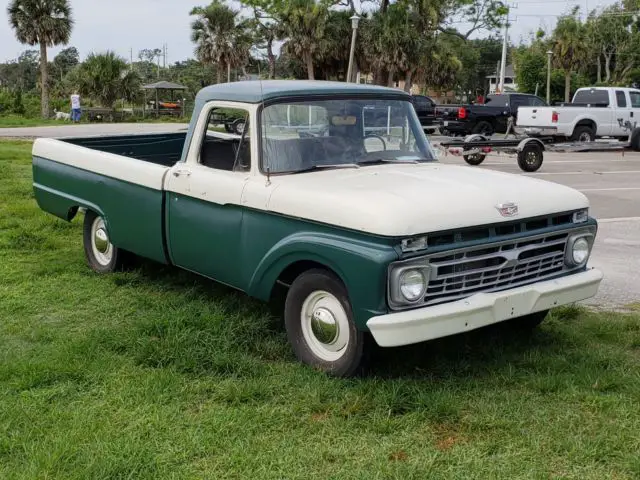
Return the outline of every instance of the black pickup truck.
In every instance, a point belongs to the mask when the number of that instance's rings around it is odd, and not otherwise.
[[[519,106],[547,106],[546,101],[534,95],[519,93],[507,93],[505,94],[492,94],[487,96],[485,103],[481,104],[455,105],[444,105],[436,107],[436,121],[441,132],[446,135],[466,135],[474,133],[478,133],[490,136],[494,133],[505,133],[507,129],[508,119],[512,116],[514,120],[514,126],[517,119],[517,111]]]

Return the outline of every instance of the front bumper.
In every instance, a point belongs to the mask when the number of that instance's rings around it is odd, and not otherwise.
[[[367,325],[377,343],[383,347],[390,347],[411,344],[465,332],[496,323],[583,300],[595,296],[604,273],[594,268],[583,272],[498,292],[476,294],[462,300],[439,305],[377,316],[368,320]]]

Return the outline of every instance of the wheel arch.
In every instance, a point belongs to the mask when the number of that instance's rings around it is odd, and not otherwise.
[[[254,270],[248,283],[247,293],[252,296],[267,301],[271,300],[279,287],[285,287],[303,272],[315,268],[325,269],[336,276],[344,285],[348,293],[357,323],[362,326],[367,320],[363,312],[370,311],[383,311],[386,304],[386,279],[388,264],[399,257],[392,246],[360,241],[335,234],[323,234],[307,232],[300,232],[285,238],[272,247],[264,256]]]

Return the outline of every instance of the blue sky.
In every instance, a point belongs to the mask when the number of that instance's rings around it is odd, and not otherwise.
[[[129,58],[131,48],[135,59],[139,50],[146,48],[161,48],[165,42],[168,47],[168,61],[172,62],[188,58],[193,56],[193,46],[190,41],[190,21],[189,12],[193,6],[204,5],[207,1],[187,0],[70,0],[76,22],[70,44],[78,48],[83,58],[92,51],[114,50],[123,57]],[[569,5],[579,4],[584,12],[611,4],[613,0],[568,2],[564,0],[520,0],[509,2],[513,7],[511,17],[514,24],[509,34],[510,40],[517,43],[531,31],[535,31],[540,25],[546,29],[552,29],[557,16],[570,9]],[[16,41],[6,13],[9,0],[0,0],[0,62],[15,58],[26,48]],[[51,58],[62,48],[58,47],[51,49]]]

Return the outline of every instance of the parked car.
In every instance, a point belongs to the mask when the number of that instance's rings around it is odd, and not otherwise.
[[[449,105],[436,107],[436,115],[440,129],[444,134],[461,135],[466,135],[474,133],[490,136],[494,133],[506,133],[509,117],[513,117],[516,122],[519,109],[525,106],[546,106],[546,101],[534,95],[518,93],[506,93],[504,94],[492,94],[487,96],[485,103],[481,104]]]
[[[284,326],[293,351],[302,362],[335,375],[346,376],[361,371],[372,343],[387,347],[417,343],[507,321],[524,331],[540,323],[550,309],[596,295],[603,273],[587,266],[598,223],[588,214],[589,202],[582,193],[560,184],[504,173],[439,163],[418,121],[409,95],[395,89],[356,84],[304,81],[247,81],[206,87],[198,93],[190,126],[187,132],[36,140],[33,147],[33,182],[36,202],[43,210],[68,221],[84,212],[83,243],[87,263],[95,272],[106,274],[124,267],[132,255],[180,267],[266,301],[284,295]],[[247,119],[241,136],[209,128],[220,109],[244,111]],[[365,108],[396,112],[389,136],[380,136],[366,125]],[[296,118],[308,118],[307,125],[291,126]]]
[[[613,87],[590,87],[578,89],[574,95],[572,103],[555,106],[542,107],[536,106],[521,108],[517,123],[518,127],[523,128],[525,133],[555,137],[561,140],[568,139],[575,141],[593,141],[597,138],[606,136],[627,139],[629,131],[624,124],[629,120],[633,125],[640,117],[640,89]]]

